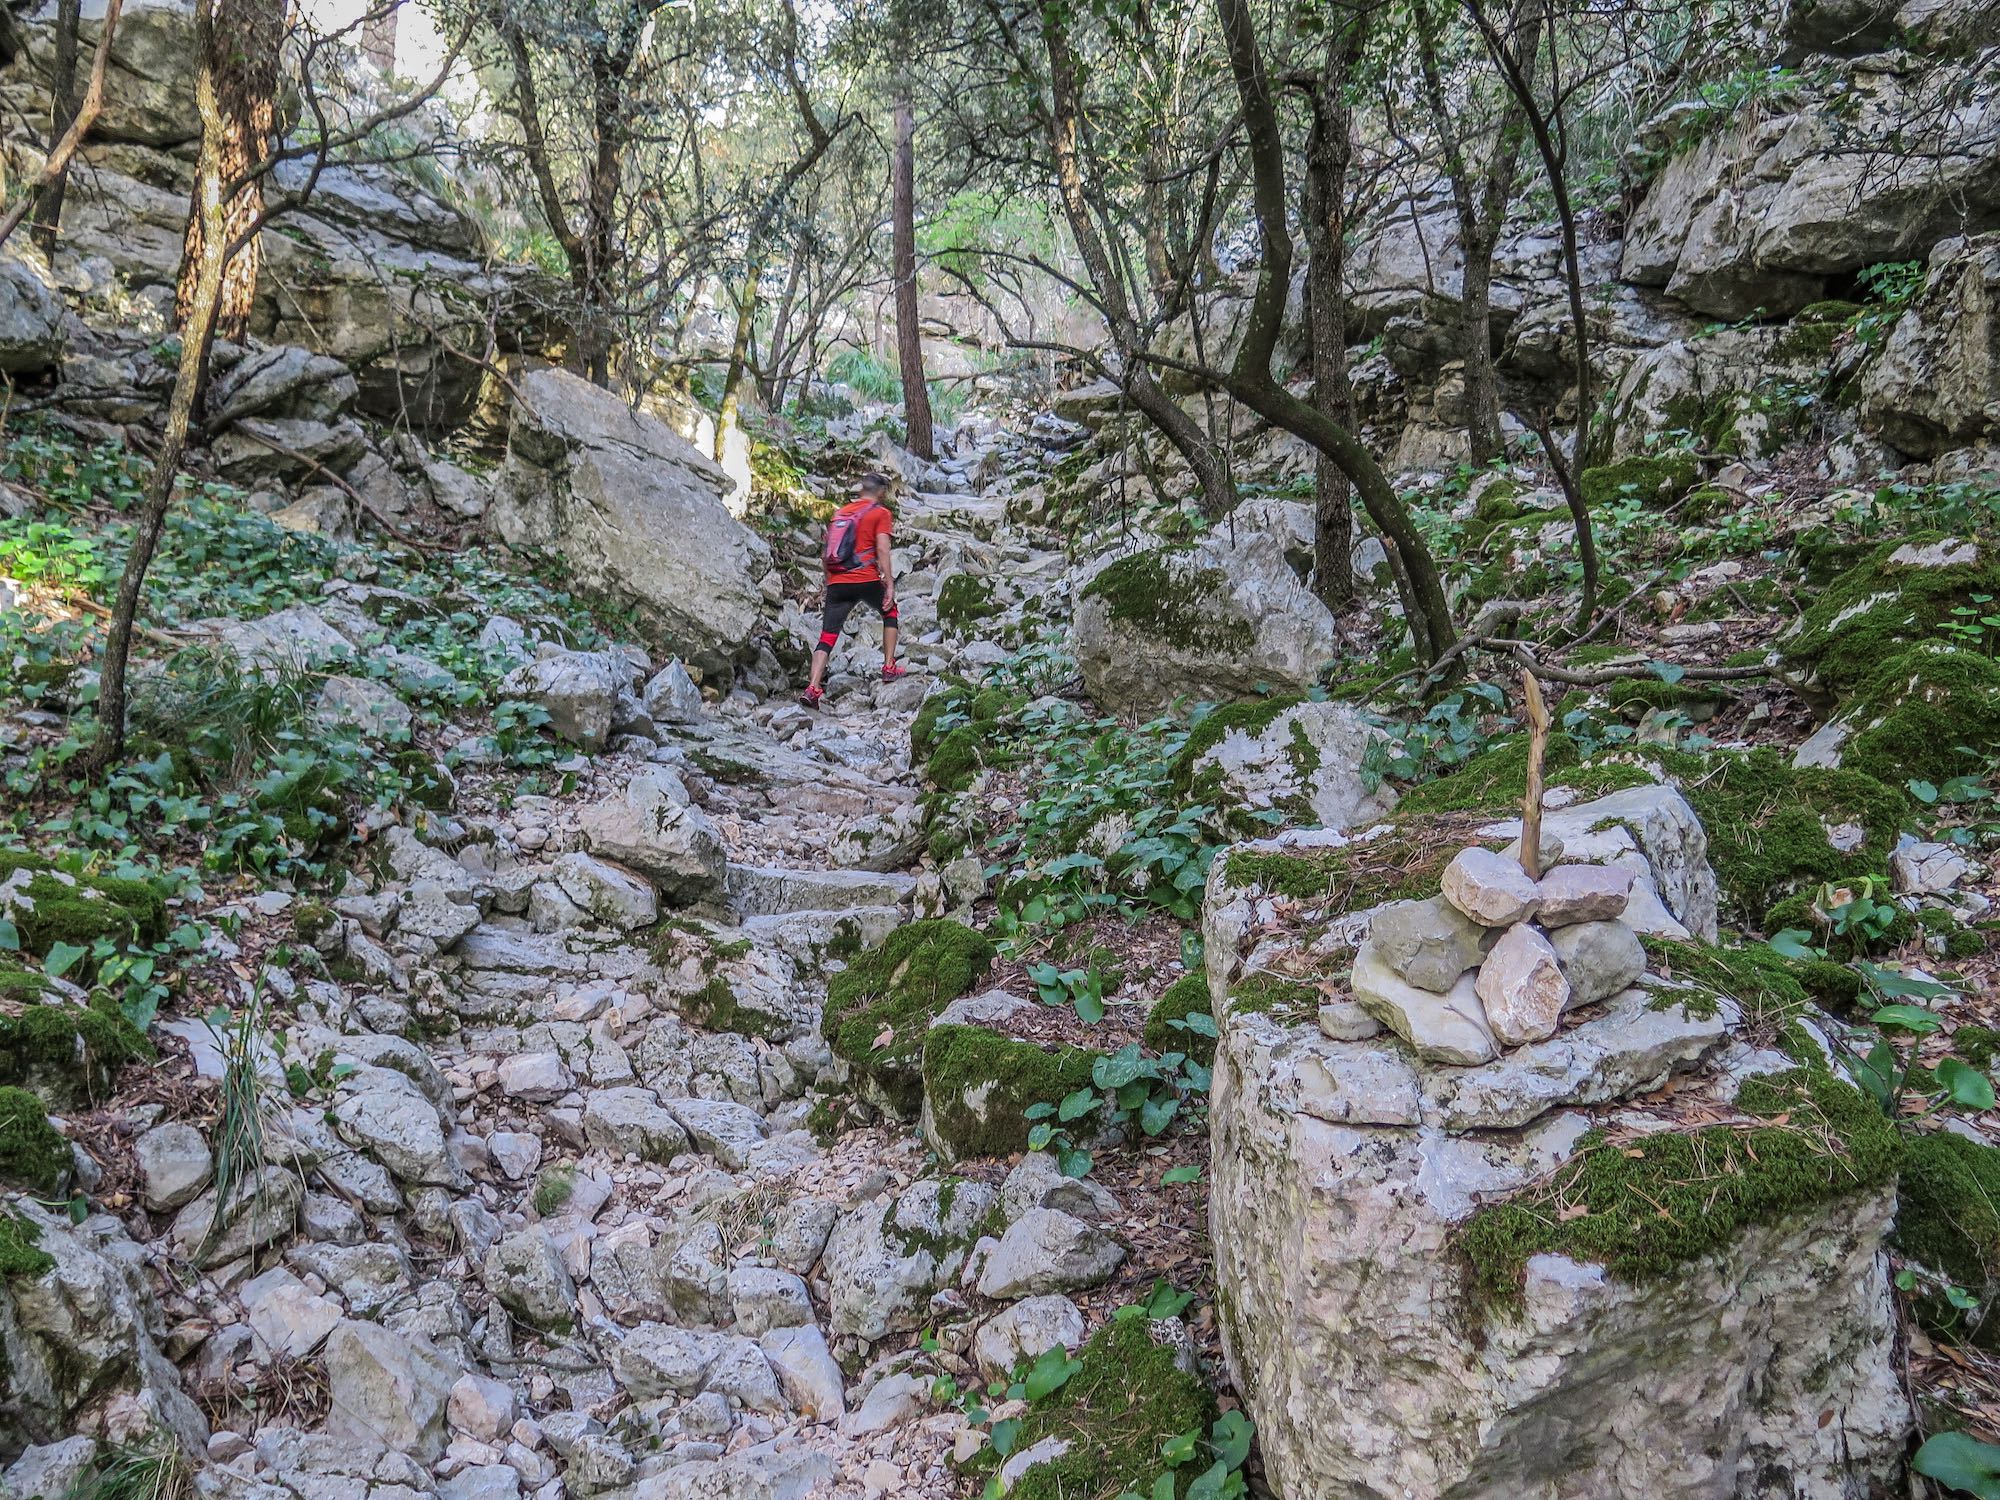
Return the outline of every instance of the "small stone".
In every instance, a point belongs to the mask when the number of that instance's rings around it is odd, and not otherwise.
[[[1614,920],[1623,914],[1630,900],[1634,882],[1634,872],[1621,866],[1572,864],[1549,870],[1538,884],[1539,901],[1535,919],[1546,930],[1573,924]]]
[[[261,1350],[300,1360],[312,1353],[342,1320],[341,1309],[327,1298],[313,1293],[291,1272],[275,1268],[242,1285],[241,1294],[249,1327],[258,1339]]]
[[[760,1349],[776,1375],[787,1400],[803,1415],[818,1422],[834,1422],[846,1413],[841,1370],[820,1330],[809,1322],[802,1325],[772,1329],[761,1336]]]
[[[1538,897],[1536,886],[1519,862],[1505,855],[1479,847],[1462,850],[1445,869],[1442,881],[1443,896],[1460,912],[1482,926],[1504,928],[1523,921],[1535,913]]]
[[[1557,929],[1548,935],[1572,992],[1567,1008],[1574,1009],[1599,1002],[1635,983],[1646,972],[1646,952],[1636,933],[1621,921],[1580,922]]]
[[[1041,1295],[1026,1299],[994,1315],[979,1328],[973,1339],[973,1356],[981,1371],[990,1378],[1006,1378],[1023,1358],[1032,1359],[1058,1345],[1074,1350],[1084,1340],[1085,1324],[1082,1313],[1069,1298],[1059,1295]]]
[[[1484,1008],[1488,1024],[1499,1045],[1510,1047],[1546,1038],[1555,1032],[1560,1016],[1571,1000],[1571,988],[1549,939],[1532,926],[1522,922],[1507,931],[1482,963],[1475,982],[1475,991]]]
[[[1440,994],[1448,993],[1466,971],[1476,967],[1491,939],[1491,929],[1472,921],[1441,895],[1422,901],[1399,901],[1384,908],[1372,917],[1368,934],[1381,958],[1402,978],[1420,988]]]
[[[51,1443],[27,1447],[6,1470],[0,1491],[17,1500],[65,1500],[86,1490],[85,1479],[97,1459],[98,1441],[91,1436],[75,1435]]]
[[[451,1390],[447,1405],[447,1420],[453,1429],[485,1442],[498,1442],[508,1434],[516,1419],[516,1400],[513,1390],[503,1382],[469,1372],[460,1377]]]
[[[509,1097],[529,1101],[548,1102],[559,1098],[574,1088],[574,1078],[559,1056],[552,1052],[532,1052],[513,1055],[502,1059],[496,1072],[500,1090]]]
[[[1905,835],[1889,859],[1893,887],[1899,894],[1934,895],[1950,892],[1973,873],[1974,865],[1961,850],[1948,844],[1916,840]]]
[[[1490,1061],[1499,1051],[1476,991],[1474,973],[1464,974],[1450,992],[1441,996],[1403,981],[1375,952],[1372,941],[1364,941],[1356,955],[1351,981],[1355,1001],[1412,1046],[1421,1059],[1458,1066],[1475,1066]]]
[[[1032,1208],[1007,1229],[979,1276],[980,1295],[1000,1300],[1101,1286],[1124,1260],[1126,1251],[1111,1236],[1058,1209]]]
[[[156,1213],[179,1208],[194,1198],[208,1183],[213,1171],[208,1143],[199,1129],[182,1121],[157,1126],[140,1136],[134,1146],[142,1178],[145,1207]]]

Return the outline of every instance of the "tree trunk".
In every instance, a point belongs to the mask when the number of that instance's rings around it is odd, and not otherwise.
[[[1461,233],[1463,256],[1459,321],[1459,340],[1464,372],[1467,434],[1470,462],[1483,468],[1503,453],[1498,384],[1491,350],[1491,272],[1494,247],[1484,225],[1479,225],[1472,236]]]
[[[223,206],[219,228],[224,249],[259,223],[264,203],[263,180],[249,175],[269,160],[276,123],[276,97],[285,27],[285,0],[213,0],[213,20],[207,28],[207,49],[199,64],[209,75],[218,125],[216,160],[218,192],[239,185]],[[213,311],[215,335],[236,343],[247,335],[261,263],[260,239],[253,233],[221,269],[221,285]],[[208,252],[205,237],[215,229],[198,201],[191,209],[176,292],[176,319],[185,340],[200,308],[200,283]],[[198,179],[196,195],[207,190]]]
[[[892,168],[892,247],[898,354],[906,425],[907,449],[927,462],[935,458],[933,423],[925,376],[919,319],[914,214],[914,111],[907,91],[899,96],[895,105],[895,135]]]
[[[761,259],[753,259],[746,268],[744,284],[739,298],[735,325],[716,424],[713,457],[718,462],[725,460],[729,439],[737,427],[741,387],[747,363],[748,350],[755,318],[759,284],[763,270]]]
[[[76,117],[78,102],[76,79],[78,63],[81,0],[59,0],[57,14],[51,116],[50,150],[54,153]],[[46,256],[54,257],[67,182],[66,164],[37,194],[30,237]]]
[[[1212,522],[1227,514],[1236,504],[1235,490],[1221,452],[1183,408],[1157,383],[1146,363],[1140,328],[1109,250],[1099,232],[1081,159],[1081,101],[1076,67],[1060,6],[1046,2],[1041,8],[1043,38],[1049,62],[1051,110],[1047,123],[1060,200],[1080,257],[1100,298],[1112,344],[1119,357],[1119,381],[1130,402],[1169,440],[1197,480],[1203,512]]]
[[[109,622],[100,673],[98,705],[99,735],[87,762],[94,774],[101,774],[123,758],[127,707],[127,670],[145,579],[162,535],[218,323],[230,267],[225,265],[232,205],[224,203],[226,168],[238,146],[237,121],[223,109],[220,71],[216,65],[217,46],[229,47],[219,19],[206,5],[196,5],[197,103],[203,128],[193,195],[193,215],[199,220],[198,257],[183,280],[187,299],[181,325],[182,341],[165,428],[141,504]]]
[[[1351,109],[1346,98],[1347,83],[1366,43],[1367,17],[1364,12],[1328,38],[1326,54],[1312,97],[1312,122],[1307,141],[1302,219],[1309,252],[1306,284],[1314,407],[1342,426],[1352,426],[1352,399],[1347,362],[1344,287],[1346,181],[1351,155]],[[1315,459],[1315,593],[1335,611],[1352,606],[1357,592],[1353,569],[1352,487],[1345,473],[1323,452]]]
[[[1287,299],[1294,248],[1287,223],[1283,141],[1248,0],[1214,0],[1243,114],[1252,179],[1253,203],[1263,249],[1257,285],[1234,366],[1223,379],[1228,391],[1251,409],[1308,442],[1334,462],[1355,486],[1365,508],[1410,579],[1408,624],[1419,660],[1427,664],[1437,659],[1456,639],[1449,606],[1434,558],[1403,501],[1372,455],[1350,428],[1292,394],[1272,374],[1271,365]]]

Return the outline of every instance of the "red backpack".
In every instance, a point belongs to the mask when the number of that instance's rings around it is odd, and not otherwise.
[[[872,501],[865,509],[838,512],[827,528],[823,548],[823,563],[828,575],[853,571],[857,567],[860,522],[878,506],[879,502]]]

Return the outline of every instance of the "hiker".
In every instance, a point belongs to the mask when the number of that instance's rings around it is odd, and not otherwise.
[[[823,681],[832,650],[838,642],[847,619],[857,605],[866,604],[877,612],[883,623],[883,681],[892,681],[907,674],[897,661],[898,633],[890,536],[894,517],[884,501],[891,483],[884,473],[870,472],[861,479],[856,499],[839,509],[829,524],[823,548],[826,584],[822,630],[812,658],[809,682],[799,701],[811,708],[819,707],[824,697]]]

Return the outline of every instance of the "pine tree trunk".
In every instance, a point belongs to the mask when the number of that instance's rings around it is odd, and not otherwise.
[[[933,423],[925,376],[919,319],[914,218],[914,112],[907,94],[898,98],[895,108],[895,137],[892,170],[892,247],[898,353],[909,451],[927,461],[935,459]]]
[[[285,0],[215,0],[202,67],[211,81],[219,132],[216,150],[218,192],[243,179],[270,158],[276,122],[276,100],[285,23]],[[225,247],[254,228],[264,209],[262,178],[243,183],[223,206],[220,222],[214,225],[198,200],[191,210],[176,293],[176,321],[186,335],[200,309],[200,283],[208,253],[206,236],[219,232]],[[247,336],[261,263],[261,245],[252,233],[240,250],[223,265],[214,316],[214,335],[235,342]],[[196,195],[209,189],[198,179]]]

